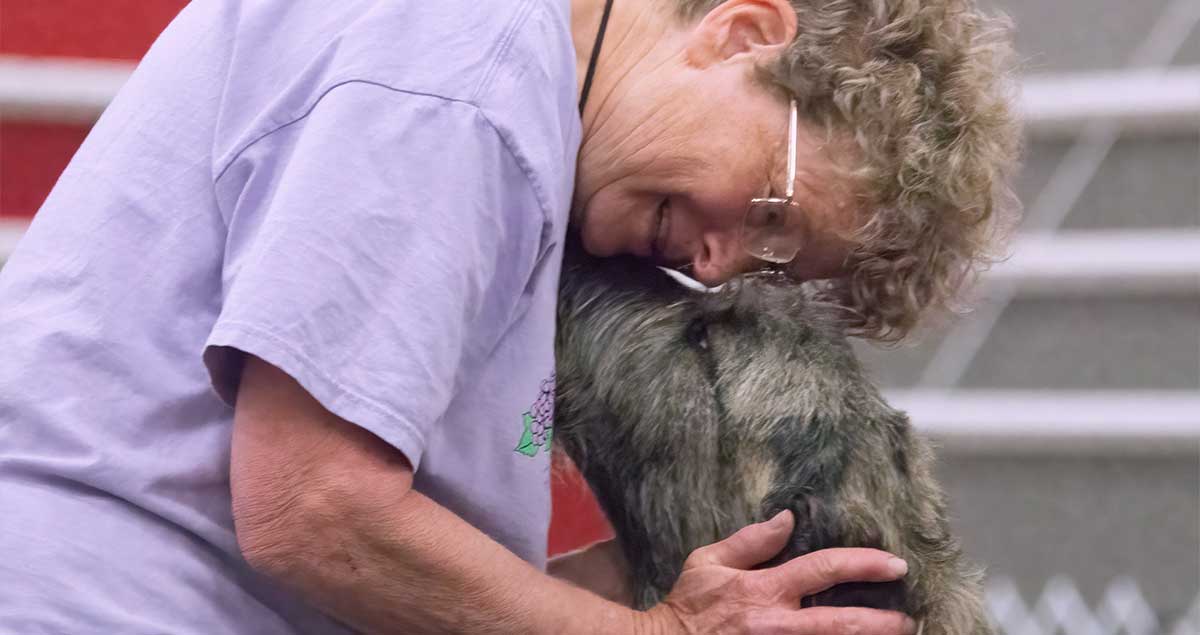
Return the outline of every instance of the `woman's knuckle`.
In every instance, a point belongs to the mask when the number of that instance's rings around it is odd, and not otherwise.
[[[707,547],[701,547],[691,552],[685,559],[683,567],[685,569],[693,568],[707,564],[708,560]]]
[[[840,568],[835,560],[829,553],[819,552],[812,555],[810,566],[810,571],[821,580],[826,581],[836,580],[839,576],[840,572]]]
[[[778,633],[786,631],[786,625],[778,612],[762,610],[753,610],[741,613],[736,628],[736,632],[760,635]]]
[[[833,635],[866,635],[865,626],[860,618],[852,613],[847,613],[843,612],[836,615],[832,618]]]
[[[772,604],[775,596],[778,595],[770,581],[761,576],[747,573],[739,576],[733,581],[732,591],[738,602],[746,606],[755,606],[760,607]]]

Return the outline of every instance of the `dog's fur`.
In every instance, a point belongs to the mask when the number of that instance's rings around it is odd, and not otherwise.
[[[644,608],[659,602],[673,585],[689,552],[788,508],[798,521],[791,541],[777,562],[830,546],[880,547],[907,560],[911,569],[903,583],[842,585],[807,601],[814,603],[902,609],[922,624],[923,635],[983,635],[991,632],[981,604],[980,575],[964,563],[958,543],[948,529],[943,495],[931,475],[932,453],[926,442],[914,434],[905,415],[889,407],[866,377],[827,308],[805,299],[794,287],[750,278],[721,293],[707,294],[686,289],[657,270],[628,260],[594,261],[574,254],[565,263],[559,308],[557,413],[554,438],[580,468],[613,525],[629,566],[636,606]]]

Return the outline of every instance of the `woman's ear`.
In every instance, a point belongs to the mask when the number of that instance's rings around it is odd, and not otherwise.
[[[780,54],[794,39],[797,28],[797,15],[787,0],[727,0],[699,19],[692,27],[688,47],[689,61],[700,67],[736,60],[748,56],[756,59]]]

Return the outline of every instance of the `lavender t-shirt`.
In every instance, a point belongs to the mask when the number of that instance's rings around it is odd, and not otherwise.
[[[576,82],[566,0],[479,2],[475,0],[194,0],[165,32],[82,146],[0,277],[0,633],[340,633],[346,629],[248,568],[238,551],[231,516],[229,457],[233,403],[245,354],[253,354],[285,370],[331,411],[372,432],[404,453],[416,468],[415,486],[536,566],[544,564],[549,507],[545,392],[553,388],[554,302],[580,132],[574,101]]]

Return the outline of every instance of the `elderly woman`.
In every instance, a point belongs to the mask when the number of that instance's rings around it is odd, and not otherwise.
[[[987,251],[1003,205],[1014,137],[1003,92],[1003,33],[968,0],[631,0],[413,1],[196,0],[167,30],[81,148],[0,277],[0,482],[5,520],[0,526],[0,631],[18,633],[576,633],[907,633],[913,626],[904,615],[863,609],[800,608],[800,598],[838,582],[903,576],[905,563],[871,550],[829,550],[774,568],[756,569],[779,549],[793,525],[786,514],[696,552],[668,601],[641,613],[544,574],[550,461],[539,401],[552,393],[556,285],[566,231],[577,231],[593,255],[636,254],[713,284],[764,266],[823,283],[869,337],[899,338],[925,310],[945,304]]]

